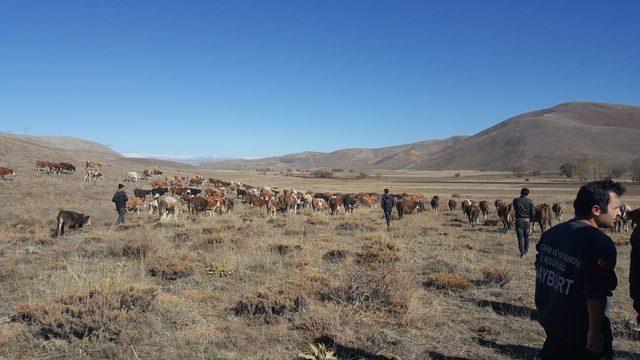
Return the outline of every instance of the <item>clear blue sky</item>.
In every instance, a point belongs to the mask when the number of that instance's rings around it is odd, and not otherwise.
[[[109,144],[122,153],[256,157],[308,150],[327,151],[348,147],[377,147],[476,132],[516,114],[569,101],[598,101],[640,105],[640,1],[335,1],[22,1],[0,1],[0,131],[41,135],[69,135]]]

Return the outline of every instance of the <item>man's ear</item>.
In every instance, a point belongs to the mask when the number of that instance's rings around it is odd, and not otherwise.
[[[595,205],[593,206],[592,207],[592,213],[594,216],[598,216],[602,213],[601,209],[602,210],[599,205]]]

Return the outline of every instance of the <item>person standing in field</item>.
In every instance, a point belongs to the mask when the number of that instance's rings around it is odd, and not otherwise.
[[[391,216],[394,205],[393,196],[389,193],[389,189],[385,187],[383,196],[381,198],[381,206],[384,212],[384,214],[387,226],[387,229],[389,232],[390,228]]]
[[[574,202],[575,218],[555,226],[543,233],[537,245],[535,299],[539,322],[546,332],[546,339],[540,354],[540,359],[612,359],[613,355],[611,323],[609,317],[612,293],[618,284],[615,270],[617,253],[613,240],[599,229],[612,227],[616,218],[620,213],[620,196],[626,191],[621,184],[610,180],[603,180],[589,183],[581,187]]]
[[[515,229],[518,241],[518,244],[521,258],[525,258],[528,252],[529,244],[529,230],[535,214],[534,203],[527,197],[529,194],[529,188],[521,188],[520,197],[513,199],[513,206],[515,214]]]
[[[124,185],[118,183],[118,191],[114,195],[111,202],[114,202],[119,216],[117,221],[116,225],[124,224],[125,222],[126,206],[128,199],[125,189]]]

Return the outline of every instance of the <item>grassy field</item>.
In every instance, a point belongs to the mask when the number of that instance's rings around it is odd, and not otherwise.
[[[14,180],[0,182],[3,204],[0,214],[0,359],[85,359],[108,358],[141,359],[294,359],[312,343],[325,343],[335,350],[340,359],[532,359],[544,341],[544,332],[535,320],[533,296],[535,276],[533,256],[520,260],[514,233],[501,230],[494,211],[482,226],[471,228],[460,210],[420,213],[392,222],[392,231],[387,232],[379,208],[357,208],[353,214],[317,214],[309,210],[270,219],[258,210],[238,205],[232,214],[161,222],[145,214],[129,214],[127,226],[115,227],[116,213],[110,198],[127,168],[115,166],[105,169],[105,180],[97,184],[82,183],[82,175],[47,175],[22,169]],[[198,171],[199,175],[249,183],[317,191],[380,191],[387,186],[394,192],[420,192],[430,197],[437,194],[445,203],[453,195],[476,200],[512,199],[525,184],[535,203],[563,201],[569,206],[579,186],[559,178],[532,178],[527,182],[508,173],[452,172],[379,172],[380,176],[359,180],[347,173],[333,179],[309,179],[270,173],[223,171]],[[638,336],[629,331],[634,315],[628,293],[629,233],[612,235],[618,246],[618,288],[614,294],[613,323],[616,337],[613,345],[621,359],[640,359]],[[58,208],[91,214],[92,225],[57,239],[51,236]],[[640,189],[632,186],[623,201],[635,208],[640,205]],[[130,197],[135,187],[148,188],[148,183],[128,184]],[[168,171],[185,176],[187,169]]]

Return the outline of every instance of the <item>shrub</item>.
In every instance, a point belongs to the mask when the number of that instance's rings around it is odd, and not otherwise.
[[[313,170],[310,175],[316,178],[332,178],[334,177],[334,173],[331,171],[323,169],[319,169],[317,170]]]
[[[456,177],[456,178],[461,176],[462,175],[458,172],[459,173],[455,173],[454,177]]]
[[[445,273],[439,272],[435,272],[430,274],[429,273],[426,283],[427,286],[442,290],[463,290],[469,288],[472,284],[469,278],[458,274],[449,272]]]
[[[368,174],[364,172],[359,172],[357,176],[356,175],[356,179],[366,179],[370,177],[369,174]]]
[[[487,267],[482,269],[483,276],[485,282],[490,283],[494,283],[503,286],[509,282],[511,278],[509,270],[499,267]]]
[[[30,326],[35,336],[47,340],[55,338],[69,340],[87,338],[100,338],[104,337],[110,340],[116,339],[124,328],[128,327],[131,323],[139,322],[143,319],[141,315],[151,310],[157,295],[156,287],[149,287],[134,285],[115,289],[101,288],[94,288],[77,290],[58,297],[52,302],[42,302],[33,304],[25,303],[18,305],[13,311],[10,321],[24,323]]]
[[[288,286],[267,289],[245,297],[241,300],[237,302],[233,309],[236,316],[245,316],[262,318],[267,323],[277,322],[279,317],[283,317],[289,314],[303,311],[307,307],[308,300],[301,295],[296,293]]]
[[[176,252],[168,251],[158,255],[151,260],[148,270],[151,276],[157,276],[167,280],[175,280],[181,277],[191,276],[195,271],[195,264],[197,260],[196,256],[190,253],[184,252]]]

